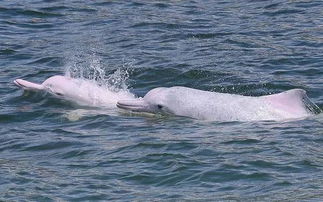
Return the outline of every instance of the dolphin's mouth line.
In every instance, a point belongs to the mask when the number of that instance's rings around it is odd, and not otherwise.
[[[116,105],[117,107],[122,109],[129,110],[136,112],[145,112],[147,107],[147,106],[143,100],[139,99],[140,100],[130,100],[118,101]]]
[[[18,79],[14,80],[14,83],[18,86],[24,88],[25,88],[27,87],[23,85],[16,80]]]
[[[134,111],[138,111],[142,110],[142,107],[141,106],[137,106],[133,105],[122,104],[118,102],[117,104],[116,104],[118,108],[129,110]]]

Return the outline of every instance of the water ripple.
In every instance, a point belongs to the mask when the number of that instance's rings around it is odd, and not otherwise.
[[[322,11],[322,1],[296,1],[248,1],[244,2],[222,1],[217,2],[209,1],[136,1],[122,2],[101,0],[93,2],[71,1],[60,4],[52,0],[18,2],[14,0],[1,2],[0,9],[0,94],[0,154],[1,201],[94,200],[146,201],[164,200],[275,201],[288,200],[293,201],[322,200],[322,152],[323,116],[319,114],[307,119],[288,122],[208,122],[181,117],[144,115],[96,109],[80,108],[42,93],[23,93],[11,83],[14,79],[21,78],[40,83],[50,76],[64,73],[69,70],[76,75],[99,80],[111,78],[116,84],[119,80],[138,96],[143,96],[154,87],[181,85],[210,91],[255,96],[265,95],[295,88],[305,89],[312,100],[323,109],[322,82]]]

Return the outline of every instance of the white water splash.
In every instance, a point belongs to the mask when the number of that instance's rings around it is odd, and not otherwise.
[[[116,69],[112,74],[110,68],[104,66],[100,58],[96,54],[86,55],[76,55],[72,56],[67,64],[65,71],[65,76],[73,78],[90,80],[96,83],[96,84],[117,92],[121,90],[128,90],[127,82],[129,77],[129,74],[133,68],[132,63],[125,63],[120,67],[114,68]]]
[[[127,82],[129,77],[129,73],[132,69],[132,63],[125,63],[120,67],[116,68],[113,72],[110,67],[104,66],[102,61],[98,55],[94,54],[79,54],[68,58],[69,60],[67,63],[65,71],[65,77],[73,79],[69,82],[73,84],[75,91],[69,100],[80,105],[85,106],[104,108],[116,108],[116,102],[120,99],[132,99],[136,97],[133,94],[129,92]],[[76,93],[78,96],[73,95]]]

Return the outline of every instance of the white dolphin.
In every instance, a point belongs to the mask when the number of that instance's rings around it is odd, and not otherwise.
[[[126,90],[120,90],[116,92],[104,87],[98,85],[93,81],[82,79],[77,79],[59,75],[50,77],[41,84],[34,83],[21,79],[16,79],[14,82],[16,85],[26,90],[37,91],[42,91],[47,92],[56,97],[62,99],[84,106],[99,107],[112,108],[116,108],[116,104],[118,100],[123,99],[133,99],[135,96]]]
[[[223,121],[247,121],[270,120],[277,120],[275,121],[304,118],[313,115],[315,110],[321,110],[317,106],[308,99],[304,90],[300,89],[295,89],[276,94],[256,97],[228,94],[204,91],[185,87],[174,87],[166,88],[162,87],[160,88],[156,88],[148,92],[144,97],[130,100],[121,100],[117,102],[117,106],[120,108],[137,112],[162,113],[170,114],[204,120]]]

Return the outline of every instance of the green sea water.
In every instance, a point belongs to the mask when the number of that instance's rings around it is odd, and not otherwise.
[[[322,1],[161,1],[100,1],[5,0],[0,2],[0,187],[0,201],[93,201],[97,200],[142,201],[321,201],[323,197],[323,117],[321,113],[305,119],[288,122],[213,122],[173,116],[149,116],[78,107],[41,93],[24,92],[13,84],[14,79],[21,78],[40,83],[50,76],[67,74],[76,77],[83,77],[117,89],[124,88],[141,97],[154,87],[184,86],[209,91],[257,96],[276,93],[295,88],[304,89],[312,101],[323,109],[323,5]]]

